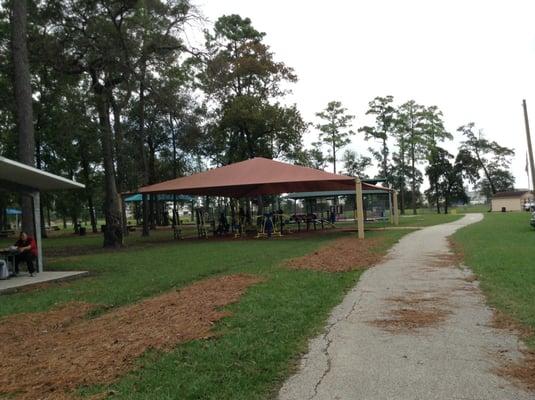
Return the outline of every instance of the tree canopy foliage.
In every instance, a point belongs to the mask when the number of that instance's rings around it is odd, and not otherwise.
[[[514,186],[514,179],[509,170],[513,151],[485,138],[471,123],[458,128],[464,142],[454,160],[444,148],[444,143],[453,137],[445,128],[444,117],[438,107],[419,104],[413,100],[397,103],[391,95],[373,98],[362,116],[362,127],[354,129],[355,115],[336,99],[317,112],[313,124],[305,121],[296,104],[288,103],[287,96],[297,79],[297,73],[277,57],[266,41],[267,34],[256,29],[251,20],[239,15],[223,15],[212,24],[205,22],[200,11],[188,0],[41,0],[32,2],[4,0],[0,8],[0,154],[21,160],[42,169],[81,181],[87,187],[81,194],[61,193],[42,195],[42,217],[50,220],[51,214],[77,226],[80,219],[89,220],[93,231],[98,231],[97,217],[105,217],[105,246],[120,246],[127,232],[120,194],[134,191],[141,186],[258,156],[279,159],[319,169],[326,169],[367,178],[376,167],[378,177],[385,177],[387,185],[399,191],[402,211],[406,208],[405,198],[410,199],[414,211],[422,200],[423,165],[430,185],[426,193],[429,202],[446,208],[456,201],[464,201],[463,182],[469,182],[488,195]],[[144,235],[163,218],[154,199],[149,198],[142,207]],[[356,131],[362,133],[361,138],[370,142],[370,158],[365,149],[355,149],[350,146]],[[203,32],[204,43],[193,46],[187,38],[187,31]],[[0,198],[0,210],[21,201],[12,195]],[[316,135],[309,147],[305,138]],[[1,214],[0,225],[6,221]]]

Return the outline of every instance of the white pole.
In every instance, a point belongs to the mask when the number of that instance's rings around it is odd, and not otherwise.
[[[35,237],[36,242],[37,246],[37,269],[39,273],[43,273],[43,263],[42,246],[41,229],[40,206],[40,193],[37,191],[32,194],[33,201],[33,205]]]

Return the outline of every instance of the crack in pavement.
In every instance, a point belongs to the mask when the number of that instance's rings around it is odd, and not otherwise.
[[[366,292],[362,291],[360,295],[353,303],[350,310],[346,314],[341,317],[339,317],[333,322],[327,325],[325,332],[322,338],[325,343],[325,345],[321,350],[325,356],[327,361],[327,365],[322,375],[315,384],[313,388],[313,393],[308,400],[312,400],[317,396],[319,387],[325,378],[331,371],[332,363],[331,357],[329,353],[329,348],[331,345],[332,341],[329,337],[332,331],[340,322],[345,321],[352,313],[356,311],[356,308],[361,301],[363,297]]]
[[[462,279],[471,270],[434,262],[433,257],[446,257],[449,244],[446,237],[454,233],[457,228],[479,221],[483,215],[472,214],[464,217],[461,223],[437,225],[405,235],[388,253],[383,261],[366,271],[340,304],[334,308],[323,332],[310,341],[308,353],[303,356],[300,369],[284,383],[279,392],[279,400],[302,400],[363,399],[374,400],[397,399],[431,399],[435,400],[470,399],[501,400],[505,399],[534,400],[534,396],[496,374],[493,369],[500,361],[494,356],[498,350],[508,350],[507,357],[514,357],[520,342],[514,334],[497,330],[491,327],[492,310],[486,304],[477,282],[466,283]],[[393,307],[390,297],[422,292],[448,293],[447,299],[449,312],[447,318],[438,326],[427,327],[422,333],[393,335],[369,323]],[[434,267],[432,272],[423,267]]]

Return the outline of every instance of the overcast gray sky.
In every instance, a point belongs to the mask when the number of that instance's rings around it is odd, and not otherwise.
[[[527,177],[525,171],[526,143],[521,102],[526,97],[535,132],[535,1],[523,0],[496,1],[492,0],[381,0],[353,1],[347,0],[309,1],[197,0],[197,4],[208,19],[214,21],[221,15],[234,13],[250,18],[257,29],[266,32],[266,43],[270,45],[277,59],[294,68],[299,79],[289,100],[296,103],[307,121],[315,122],[314,113],[322,109],[331,100],[340,100],[356,116],[355,129],[368,122],[365,116],[368,101],[379,95],[393,95],[398,103],[411,99],[425,105],[436,105],[443,111],[447,128],[453,133],[459,125],[473,121],[492,139],[516,150],[513,166],[517,187],[527,187]],[[348,147],[365,154],[369,145],[358,134]],[[317,133],[313,129],[307,134],[306,143],[316,140]],[[456,152],[456,143],[448,146],[451,152]]]

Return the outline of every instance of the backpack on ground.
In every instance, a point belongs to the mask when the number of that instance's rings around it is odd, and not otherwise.
[[[0,280],[4,280],[9,278],[9,271],[8,266],[6,261],[0,259]]]

